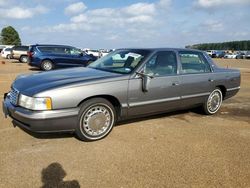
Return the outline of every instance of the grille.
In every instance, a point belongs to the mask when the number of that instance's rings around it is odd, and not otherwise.
[[[18,101],[19,91],[14,88],[11,88],[10,95],[9,94],[10,98],[10,101],[13,105],[17,105]]]

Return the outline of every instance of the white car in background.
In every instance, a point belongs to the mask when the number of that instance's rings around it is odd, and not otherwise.
[[[232,59],[236,59],[237,55],[236,53],[228,53],[226,54],[225,54],[224,58]]]
[[[3,58],[10,59],[11,59],[11,48],[5,48],[1,51],[1,55]]]
[[[108,55],[109,53],[113,51],[114,50],[100,50],[101,54],[101,57]]]
[[[209,56],[213,58],[216,57],[216,51],[214,50],[207,50],[206,52]]]
[[[101,57],[101,54],[99,50],[94,50],[86,49],[85,51],[88,55],[92,55],[98,58]]]

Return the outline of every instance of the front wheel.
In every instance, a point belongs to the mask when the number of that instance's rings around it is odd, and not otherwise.
[[[116,114],[115,110],[113,106],[110,102],[105,99],[101,98],[94,98],[85,102],[81,105],[81,109],[78,116],[78,125],[76,129],[76,134],[80,140],[87,141],[93,141],[101,139],[108,135],[111,131],[115,123],[116,119]]]
[[[210,115],[215,114],[219,109],[222,103],[223,97],[221,90],[218,88],[216,88],[216,89],[212,91],[208,97],[203,105],[203,109],[205,113],[205,114]]]
[[[92,61],[88,61],[86,64],[87,67],[89,65],[94,62]]]

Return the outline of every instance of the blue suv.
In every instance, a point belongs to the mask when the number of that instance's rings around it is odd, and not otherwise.
[[[71,46],[57,45],[40,45],[36,44],[38,45],[32,45],[29,47],[28,56],[28,62],[30,66],[37,67],[45,71],[48,71],[56,68],[63,67],[88,66],[87,65],[96,60],[96,57],[87,54],[81,51],[81,50]]]

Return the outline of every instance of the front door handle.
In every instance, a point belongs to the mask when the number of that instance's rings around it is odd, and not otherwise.
[[[212,79],[207,80],[210,82],[214,82],[214,80]]]
[[[178,86],[179,84],[179,82],[174,82],[173,81],[172,86]]]

